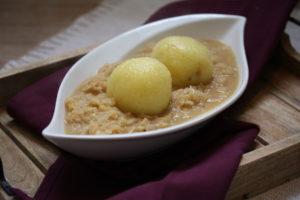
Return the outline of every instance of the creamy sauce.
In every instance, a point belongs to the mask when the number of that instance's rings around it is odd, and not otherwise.
[[[118,109],[113,98],[108,97],[106,93],[107,79],[117,64],[108,64],[104,66],[99,70],[98,74],[90,78],[83,82],[65,102],[66,111],[65,118],[65,129],[67,134],[89,134],[87,135],[114,134],[140,132],[164,128],[184,122],[212,109],[224,102],[236,89],[239,80],[238,71],[234,55],[231,48],[220,42],[212,40],[198,40],[203,44],[208,47],[212,54],[213,64],[213,77],[210,83],[203,85],[203,84],[181,88],[173,88],[171,101],[166,111],[158,115],[153,116],[145,115],[137,115],[127,112],[125,113]],[[154,44],[148,44],[142,49],[138,51],[136,57],[141,56],[150,56]]]

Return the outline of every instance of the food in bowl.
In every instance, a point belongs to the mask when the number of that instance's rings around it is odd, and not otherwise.
[[[161,113],[167,108],[171,98],[172,82],[171,74],[165,65],[157,60],[149,57],[142,57],[138,58],[129,59],[116,67],[111,74],[108,80],[107,89],[107,94],[115,100],[117,107],[126,112],[126,111],[138,114],[147,114],[152,115]]]
[[[235,90],[239,82],[238,71],[234,55],[230,47],[216,40],[198,40],[199,44],[207,48],[211,56],[212,74],[209,81],[205,80],[199,83],[192,83],[185,86],[175,83],[172,89],[171,98],[167,108],[160,110],[159,114],[148,114],[136,112],[130,112],[118,105],[114,97],[107,94],[108,86],[108,79],[118,64],[107,64],[99,69],[98,74],[84,81],[65,102],[66,111],[65,118],[65,132],[69,134],[92,135],[115,134],[141,132],[164,128],[184,122],[210,110],[224,102]],[[137,57],[151,56],[152,55],[155,44],[149,44],[137,53]]]
[[[213,14],[194,14],[174,17],[147,24],[130,31],[122,34],[110,40],[99,46],[77,61],[64,78],[59,88],[53,116],[50,123],[43,131],[43,136],[50,141],[62,149],[78,156],[100,160],[126,160],[148,155],[153,152],[158,151],[171,145],[193,134],[198,133],[205,124],[225,109],[232,105],[244,93],[248,80],[248,66],[244,46],[244,30],[246,19],[241,16]],[[183,119],[183,123],[176,124],[166,128],[143,132],[123,134],[101,135],[86,135],[66,134],[65,125],[66,108],[65,104],[65,100],[71,96],[81,83],[93,76],[97,75],[98,70],[108,63],[113,63],[121,61],[125,58],[130,58],[134,57],[133,53],[139,48],[150,42],[158,41],[164,37],[172,34],[193,36],[193,38],[208,38],[224,42],[231,47],[236,59],[238,76],[237,86],[233,93],[226,99],[222,103],[210,106],[207,111],[196,113],[196,116],[188,119]],[[168,107],[169,109],[172,102],[172,98]]]
[[[159,60],[167,66],[171,73],[172,77],[173,85],[184,87],[190,85],[196,85],[202,83],[207,83],[211,80],[212,76],[212,67],[211,54],[207,47],[200,42],[190,37],[182,36],[169,36],[159,41],[155,46],[153,50],[153,56]]]

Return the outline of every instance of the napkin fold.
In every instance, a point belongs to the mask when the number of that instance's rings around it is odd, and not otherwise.
[[[119,162],[95,161],[80,158],[63,152],[48,171],[39,189],[33,198],[29,197],[19,189],[11,187],[11,191],[19,198],[25,200],[40,200],[85,199],[89,200],[100,199],[149,199],[153,200],[162,199],[200,199],[217,200],[224,199],[232,179],[237,169],[243,153],[247,152],[258,132],[258,126],[242,122],[227,120],[218,117],[205,127],[195,131],[193,135],[166,149],[135,160]],[[245,34],[245,42],[250,74],[249,86],[254,83],[279,39],[289,14],[297,0],[288,0],[284,1],[278,0],[241,0],[237,1],[215,0],[194,0],[172,3],[162,8],[152,15],[147,22],[174,16],[196,13],[218,13],[244,15],[247,19]],[[7,107],[8,113],[17,121],[29,127],[38,134],[48,124],[52,116],[57,89],[63,77],[69,68],[64,68],[28,87],[12,98]]]
[[[65,199],[80,200],[85,199],[89,200],[104,199],[118,200],[128,199],[163,200],[168,199],[172,200],[193,199],[203,199],[216,200],[223,199],[239,164],[242,154],[249,150],[249,146],[257,135],[258,129],[255,125],[240,122],[218,119],[199,131],[194,135],[163,151],[136,160],[119,162],[97,161],[93,161],[80,158],[64,153],[59,158],[50,168],[38,191],[32,199],[37,200],[61,200]],[[22,199],[31,199],[21,191],[15,188],[10,189]]]

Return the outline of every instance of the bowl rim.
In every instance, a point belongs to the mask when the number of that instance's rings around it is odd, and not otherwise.
[[[226,18],[240,20],[242,23],[242,30],[241,36],[242,44],[242,51],[244,67],[244,75],[245,76],[241,77],[241,72],[242,66],[238,66],[239,76],[240,82],[235,90],[225,101],[213,108],[193,118],[179,124],[164,128],[149,131],[141,132],[126,133],[107,135],[76,135],[61,133],[57,134],[47,132],[47,129],[51,124],[55,115],[56,109],[54,111],[52,118],[47,127],[43,129],[42,133],[44,137],[49,138],[71,139],[76,140],[123,140],[144,138],[161,136],[169,133],[173,133],[179,132],[184,129],[190,128],[194,126],[199,125],[203,122],[212,118],[220,113],[226,109],[238,100],[245,90],[248,82],[249,76],[249,72],[248,63],[245,55],[244,40],[244,31],[246,20],[245,16],[226,14],[203,13],[201,14],[192,14],[173,17],[160,20],[143,25],[123,33],[100,45],[81,58],[73,64],[73,66],[78,63],[88,55],[93,53],[101,46],[109,42],[132,32],[137,31],[145,27],[152,26],[171,21],[180,20],[187,18],[203,17],[206,19],[219,19]],[[64,83],[64,79],[59,87]],[[57,106],[57,102],[55,102],[55,107]]]

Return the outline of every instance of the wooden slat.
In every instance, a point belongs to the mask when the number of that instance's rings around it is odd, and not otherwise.
[[[265,146],[266,145],[257,139],[256,138],[251,149],[251,151],[255,150],[256,149],[261,148]]]
[[[34,195],[44,176],[44,175],[36,165],[25,155],[11,139],[7,136],[5,132],[0,129],[0,155],[2,159],[4,167],[4,172],[8,181],[14,186],[19,188],[24,191],[29,195]],[[4,193],[0,187],[0,199],[7,199],[7,197]]]
[[[281,65],[278,69],[274,70],[274,71],[268,79],[268,80],[275,89],[271,91],[276,95],[292,106],[297,110],[300,111],[300,79],[298,75],[286,69],[282,66]],[[300,69],[300,63],[299,65],[299,71]]]
[[[300,175],[300,168],[299,164],[300,142],[299,124],[300,118],[298,103],[299,97],[299,77],[280,66],[270,70],[255,92],[251,93],[244,108],[237,111],[238,115],[237,118],[258,124],[261,128],[261,132],[253,145],[253,150],[248,153],[244,154],[243,158],[228,195],[227,199],[240,199],[244,197],[249,197],[264,191],[289,179]],[[1,97],[0,102],[0,123],[4,126],[6,133],[9,137],[10,141],[17,145],[18,151],[24,151],[23,155],[30,163],[34,163],[35,168],[39,168],[40,173],[45,172],[48,167],[53,163],[57,156],[58,152],[54,146],[38,136],[13,121],[5,112],[4,107],[8,99],[15,93],[32,82],[56,69],[63,67],[73,62],[85,53],[91,49],[86,49],[76,53],[69,54],[54,58],[0,74],[0,85],[6,86],[0,89],[0,93]],[[264,178],[267,174],[268,178]]]
[[[236,200],[245,199],[254,196],[258,194],[281,184],[289,180],[300,176],[300,135],[294,135],[278,142],[258,149],[250,152],[244,155],[239,168],[232,183],[227,196],[226,200]]]
[[[90,47],[78,50],[58,56],[53,57],[33,63],[16,68],[0,72],[0,85],[6,87],[0,87],[0,106],[4,106],[7,102],[10,97],[11,97],[19,91],[27,86],[43,77],[60,68],[72,65],[74,62],[84,55],[89,51],[95,47],[95,46]]]
[[[265,141],[269,144],[280,140],[290,136],[297,133],[299,130],[300,113],[292,107],[283,101],[272,94],[273,89],[265,84],[258,92],[247,104],[243,111],[242,111],[238,117],[239,119],[257,124],[260,126],[261,130],[259,136]]]
[[[19,148],[26,152],[27,156],[29,156],[41,170],[45,173],[52,163],[55,161],[59,154],[59,150],[51,143],[41,136],[41,133],[33,133],[21,125],[17,123],[7,114],[3,108],[0,108],[0,123],[2,124],[13,139],[19,146]]]

